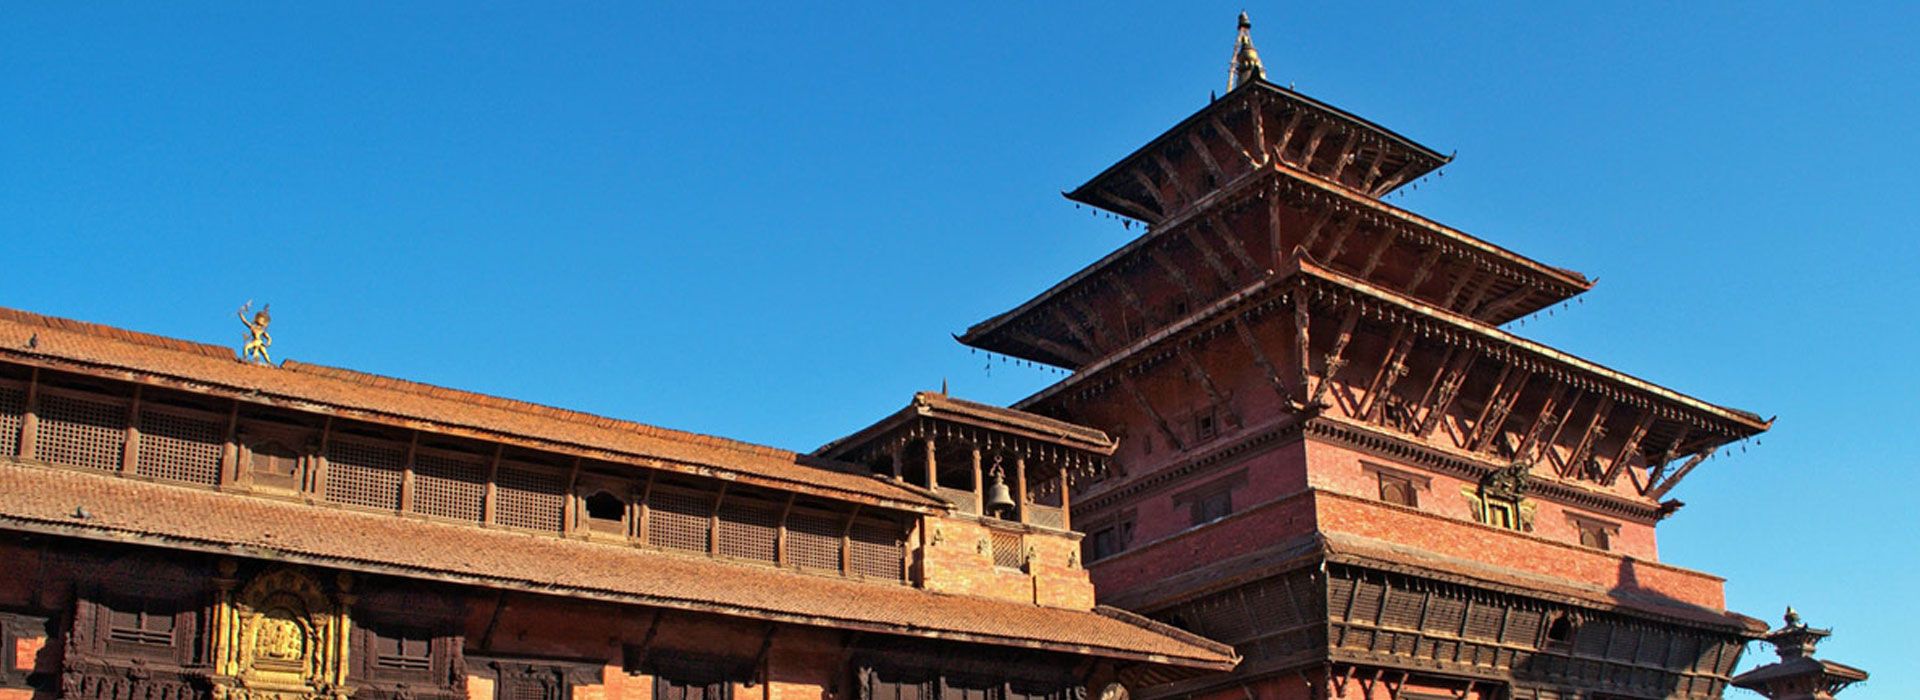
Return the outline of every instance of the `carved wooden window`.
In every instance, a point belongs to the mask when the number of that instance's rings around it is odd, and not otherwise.
[[[718,527],[718,550],[721,556],[770,563],[777,561],[776,552],[782,504],[753,496],[728,493],[721,504]]]
[[[1233,492],[1247,483],[1247,475],[1244,469],[1173,496],[1173,503],[1176,508],[1185,506],[1189,511],[1190,525],[1197,526],[1220,520],[1234,512]]]
[[[841,571],[841,545],[846,516],[838,513],[796,507],[788,518],[786,541],[788,547],[787,558],[788,564],[802,568],[832,571]]]
[[[170,646],[174,643],[176,621],[173,613],[136,604],[118,605],[108,611],[108,637],[109,641],[147,645]]]
[[[294,490],[300,488],[302,479],[300,468],[300,453],[281,440],[267,438],[255,441],[248,445],[247,458],[249,476],[255,485]]]
[[[898,581],[905,579],[904,565],[906,552],[904,527],[897,521],[891,519],[864,517],[855,520],[849,532],[849,568],[852,573],[863,576]]]
[[[431,665],[431,638],[423,633],[407,631],[395,631],[375,635],[373,664],[377,668],[398,671],[427,671]]]
[[[990,544],[995,566],[1000,568],[1019,569],[1023,568],[1026,562],[1024,539],[1022,533],[995,529],[989,530]]]
[[[35,454],[38,459],[51,463],[104,471],[118,471],[123,460],[127,431],[128,407],[117,401],[98,401],[56,394],[42,396],[36,435]]]
[[[644,659],[630,659],[624,664],[654,676],[654,700],[732,700],[734,684],[750,681],[754,674],[753,661],[747,659],[669,651],[646,654]],[[630,656],[639,650],[628,648]]]
[[[1218,435],[1218,422],[1217,411],[1211,408],[1203,408],[1195,413],[1193,418],[1194,424],[1194,434],[1197,441],[1204,441],[1212,439]]]
[[[388,510],[398,510],[403,468],[406,457],[406,446],[397,443],[345,438],[336,436],[328,444],[325,486],[325,497],[330,502]]]
[[[225,450],[225,420],[162,409],[142,408],[139,427],[140,436],[136,474],[159,479],[212,486],[219,483],[221,457]]]
[[[1514,502],[1498,499],[1487,499],[1484,503],[1484,510],[1485,516],[1483,521],[1487,524],[1506,529],[1518,529],[1517,506]]]
[[[25,399],[25,394],[23,390],[8,386],[0,386],[0,455],[14,456],[19,454],[19,444],[18,440],[22,430]]]
[[[648,544],[661,548],[703,553],[710,552],[711,523],[715,494],[664,486],[655,486],[648,497]]]
[[[495,522],[504,525],[548,532],[560,532],[564,507],[564,477],[559,473],[533,467],[501,466],[496,486],[496,501]]]
[[[529,661],[500,659],[482,660],[469,657],[468,666],[470,672],[492,676],[495,681],[495,700],[570,700],[572,687],[578,684],[598,684],[601,680],[600,667],[592,664],[543,661]]]
[[[476,523],[482,521],[487,467],[480,457],[451,453],[432,452],[423,450],[416,454],[414,468],[415,476],[412,505],[414,511],[422,514]]]

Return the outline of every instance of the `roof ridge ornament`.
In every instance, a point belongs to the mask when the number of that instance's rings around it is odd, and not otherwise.
[[[1241,84],[1266,79],[1265,71],[1250,35],[1251,25],[1247,12],[1243,11],[1238,16],[1238,32],[1230,65],[1228,91]]]

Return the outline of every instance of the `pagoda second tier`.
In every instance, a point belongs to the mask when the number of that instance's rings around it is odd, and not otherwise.
[[[1678,482],[1722,445],[1766,431],[1771,422],[1747,412],[1721,407],[1621,373],[1300,258],[1282,271],[1238,281],[1235,291],[1158,332],[1132,342],[1014,407],[1131,436],[1122,440],[1121,464],[1144,459],[1157,445],[1201,462],[1222,446],[1241,449],[1252,434],[1308,430],[1332,439],[1388,451],[1478,480],[1516,464],[1526,464],[1539,495],[1652,523],[1675,507],[1659,503]],[[1093,338],[1102,330],[1074,322],[1071,332]]]
[[[1255,277],[1303,255],[1335,270],[1483,324],[1499,325],[1590,290],[1592,283],[1580,273],[1549,266],[1389,204],[1272,155],[1286,149],[1232,159],[1195,157],[1211,142],[1228,142],[1226,120],[1198,118],[1240,102],[1253,110],[1263,85],[1255,82],[1236,90],[1175,130],[1189,129],[1193,139],[1157,139],[1170,154],[1149,159],[1135,154],[1115,167],[1166,167],[1178,173],[1182,158],[1203,161],[1205,193],[1170,217],[1158,218],[1143,235],[1018,307],[968,329],[959,339],[968,345],[1074,370],[1232,293],[1232,285],[1216,281]],[[1069,328],[1075,324],[1106,330],[1098,336],[1075,335]]]

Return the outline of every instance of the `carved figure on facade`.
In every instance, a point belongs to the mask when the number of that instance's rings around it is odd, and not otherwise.
[[[235,595],[230,583],[222,586],[220,605],[215,615],[214,657],[216,664],[216,700],[284,700],[347,697],[345,686],[349,624],[346,612],[351,603],[350,579],[342,575],[337,585],[338,595],[332,595],[317,581],[301,569],[286,567],[259,574]]]

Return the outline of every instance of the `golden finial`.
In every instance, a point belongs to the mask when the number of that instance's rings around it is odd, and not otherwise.
[[[1264,80],[1266,76],[1257,51],[1250,37],[1251,24],[1246,12],[1242,11],[1238,19],[1238,33],[1230,65],[1229,92],[1238,85],[1256,80]]]
[[[270,323],[270,305],[264,305],[258,313],[251,312],[251,300],[240,308],[238,315],[243,324],[247,327],[247,337],[242,349],[243,360],[265,364],[272,364],[267,351],[273,341],[267,329]]]

